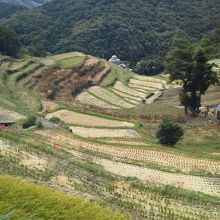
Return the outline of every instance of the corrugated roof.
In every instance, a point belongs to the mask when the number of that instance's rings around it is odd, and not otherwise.
[[[1,120],[0,118],[0,124],[9,124],[7,123],[11,124],[9,123],[15,123],[15,121],[9,120]]]
[[[220,112],[220,103],[215,109]]]

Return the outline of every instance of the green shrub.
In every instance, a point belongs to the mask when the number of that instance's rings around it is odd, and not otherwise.
[[[36,124],[36,117],[35,116],[31,116],[27,118],[27,120],[23,123],[22,127],[25,129],[26,129]]]
[[[158,139],[161,144],[169,146],[173,146],[182,138],[183,134],[183,129],[178,124],[174,124],[169,118],[165,118],[167,119],[164,119],[162,123],[161,123],[157,132],[156,135]]]
[[[53,117],[49,119],[49,121],[54,123],[57,124],[62,121],[59,119],[61,118],[55,117]]]
[[[38,121],[36,127],[37,125],[38,130],[39,129],[43,128],[43,125],[41,121]]]

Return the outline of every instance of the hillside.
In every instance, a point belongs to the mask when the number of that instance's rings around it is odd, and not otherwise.
[[[49,1],[50,0],[0,0],[0,3],[9,3],[13,5],[19,5],[27,7],[34,7],[42,5]]]
[[[178,107],[178,99],[179,85],[170,84],[167,75],[159,75],[152,77],[141,76],[96,57],[78,52],[73,52],[40,58],[29,57],[18,60],[5,56],[0,66],[0,120],[13,120],[17,123],[10,128],[0,128],[0,198],[3,194],[0,205],[0,218],[24,219],[28,218],[55,219],[89,219],[95,220],[116,219],[156,219],[160,220],[169,219],[197,220],[206,219],[220,219],[219,201],[220,193],[220,150],[219,146],[220,136],[219,128],[214,122],[209,125],[208,121],[214,119],[211,115],[206,118],[199,117],[197,122],[192,121],[183,124],[185,136],[174,148],[165,147],[158,143],[155,133],[162,118],[168,115],[175,120],[180,120],[184,110]],[[220,86],[211,87],[203,98],[202,105],[219,103]],[[35,116],[42,123],[24,130],[21,126],[31,116]],[[162,92],[162,98],[152,103],[153,95]],[[143,103],[144,98],[149,101],[148,105]]]
[[[65,1],[54,0],[39,8],[14,15],[9,22],[15,28],[23,45],[32,45],[40,40],[43,43],[47,50],[53,53],[59,53],[73,51],[80,51],[89,54],[107,58],[116,53],[122,60],[137,61],[144,57],[151,58],[164,55],[170,47],[170,43],[175,34],[180,34],[187,35],[194,41],[198,41],[204,34],[213,29],[214,22],[219,19],[220,3],[218,0],[208,1],[197,0],[193,1],[170,0],[148,1],[142,0],[134,1],[130,0],[124,1],[121,0],[117,1],[87,0],[78,1],[74,0],[63,0]]]
[[[26,8],[25,6],[19,5],[10,4],[6,3],[1,3],[0,1],[0,19],[7,19],[11,17],[11,16],[17,12],[20,12],[25,10]]]

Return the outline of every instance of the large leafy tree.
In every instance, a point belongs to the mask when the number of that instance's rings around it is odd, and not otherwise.
[[[187,109],[190,108],[194,117],[199,113],[199,108],[201,105],[201,96],[205,94],[210,85],[218,84],[218,79],[216,73],[212,71],[212,65],[209,64],[206,56],[202,48],[198,48],[194,45],[188,40],[184,38],[180,38],[173,41],[173,49],[168,53],[166,61],[166,70],[170,75],[171,81],[177,80],[181,81],[183,88],[180,97],[181,104],[183,104],[185,108],[185,112],[187,115]]]
[[[165,62],[166,68],[166,73],[167,71],[170,75],[170,80],[173,81],[177,80],[181,81],[183,85],[183,89],[181,94],[180,97],[180,103],[184,105],[186,114],[188,113],[187,110],[189,106],[190,102],[189,98],[187,94],[187,86],[189,82],[190,76],[192,75],[193,65],[193,56],[192,49],[193,51],[193,46],[189,40],[185,38],[176,38],[173,42],[173,48],[168,54],[166,58],[166,64]]]
[[[3,24],[0,24],[0,53],[3,53],[1,54],[15,57],[17,56],[19,51],[20,51],[20,44],[17,37],[16,33],[10,27]]]

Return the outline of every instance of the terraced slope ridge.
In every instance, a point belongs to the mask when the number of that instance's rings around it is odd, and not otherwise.
[[[205,219],[216,220],[220,219],[220,208],[219,204],[220,192],[220,134],[219,127],[211,115],[194,119],[188,117],[184,124],[185,114],[178,101],[180,85],[169,84],[168,75],[161,74],[153,77],[140,76],[127,69],[122,69],[104,60],[77,52],[73,52],[42,58],[30,58],[18,60],[5,56],[0,66],[0,120],[11,120],[16,122],[11,127],[0,126],[0,198],[0,219],[42,219],[72,219],[108,219],[155,219],[160,220],[169,219],[198,220]],[[166,147],[160,144],[155,135],[162,119],[167,116],[171,116],[172,120],[184,127],[184,135],[174,148]],[[219,103],[220,86],[212,86],[202,100],[202,105]],[[33,126],[25,129],[21,126],[33,117],[37,118]]]

